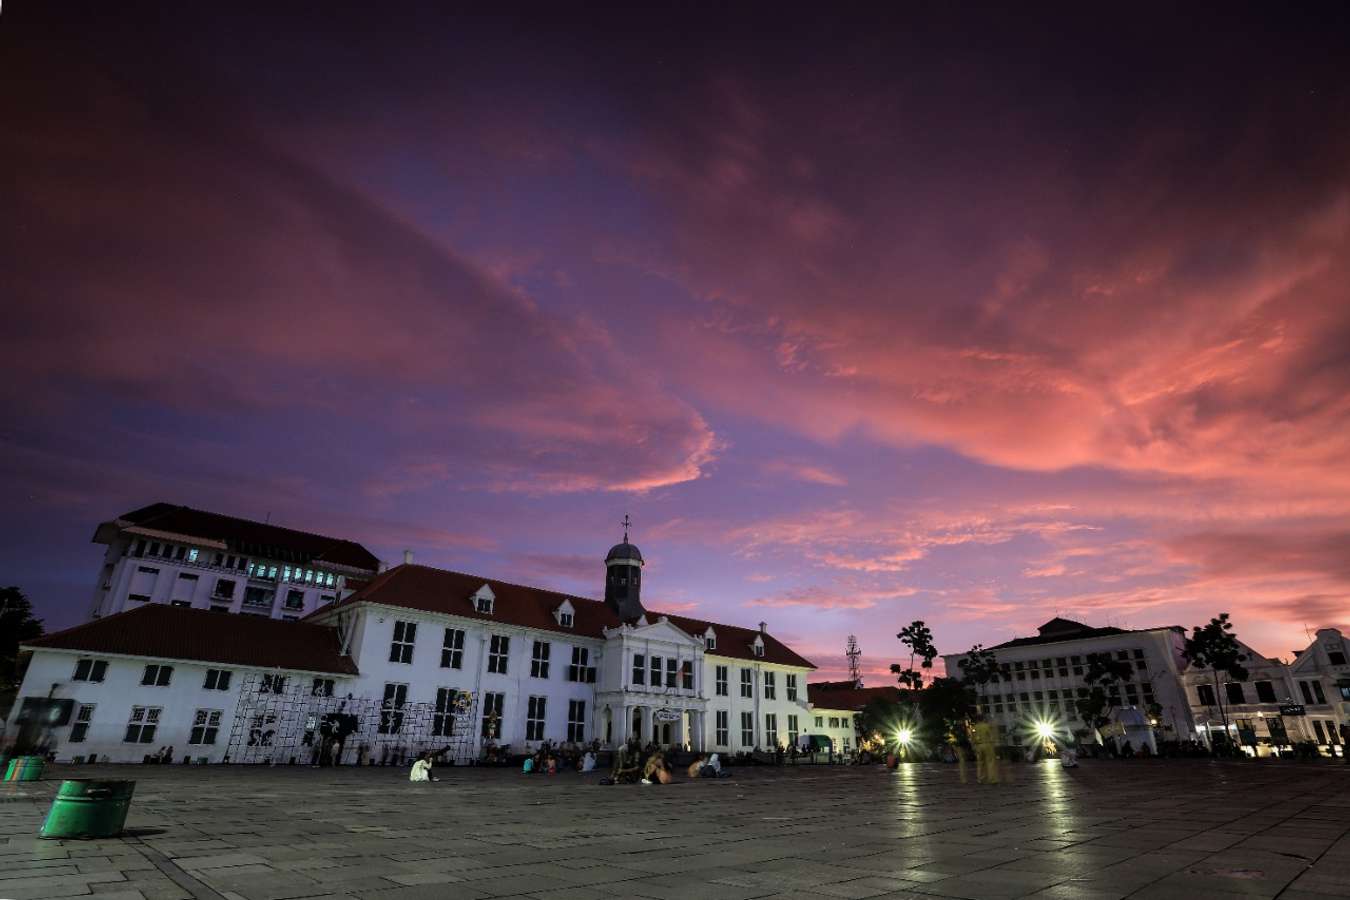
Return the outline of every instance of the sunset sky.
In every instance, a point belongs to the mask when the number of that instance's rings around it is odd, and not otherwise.
[[[359,540],[390,562],[412,548],[419,562],[596,597],[624,513],[647,559],[646,606],[770,629],[836,677],[852,632],[874,674],[900,657],[899,627],[925,618],[944,653],[1025,635],[1054,615],[1125,627],[1196,624],[1230,610],[1241,639],[1284,658],[1317,626],[1350,623],[1350,18],[1345,11],[1245,20],[1140,13],[1138,18],[895,14],[889,20],[768,14],[491,20],[439,10],[387,14],[384,4],[265,17],[226,4],[92,5],[84,14],[9,1],[0,15],[0,275],[6,372],[0,383],[0,582],[20,585],[53,628],[86,616],[103,548],[90,542],[96,523],[154,501],[178,503]]]

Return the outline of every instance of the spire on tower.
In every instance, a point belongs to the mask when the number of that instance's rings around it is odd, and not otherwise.
[[[623,542],[628,543],[629,539],[628,534],[631,523],[629,515],[626,513],[622,521],[623,531]]]

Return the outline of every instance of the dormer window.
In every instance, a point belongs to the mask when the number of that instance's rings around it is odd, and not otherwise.
[[[478,613],[490,615],[494,613],[495,596],[489,585],[484,584],[471,597],[475,609]]]
[[[570,601],[565,599],[554,611],[555,619],[561,627],[570,628],[574,627],[574,620],[575,610]]]
[[[478,612],[488,614],[493,613],[493,601],[491,597],[476,597],[476,608]]]
[[[705,642],[705,649],[708,651],[716,651],[717,642],[716,635],[713,629],[710,626],[705,632],[703,637]]]
[[[763,657],[765,649],[763,642],[757,638],[753,645],[753,652],[756,657]]]

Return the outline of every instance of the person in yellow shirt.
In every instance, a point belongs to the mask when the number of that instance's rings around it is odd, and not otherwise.
[[[998,783],[1000,779],[999,766],[996,750],[996,736],[992,725],[980,712],[973,715],[973,723],[970,728],[970,737],[976,759],[976,774],[978,783],[991,784]]]

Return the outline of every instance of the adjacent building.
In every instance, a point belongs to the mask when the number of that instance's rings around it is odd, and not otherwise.
[[[1186,632],[1178,626],[1133,630],[1110,627],[1093,627],[1057,616],[1038,628],[1036,636],[1019,638],[990,648],[999,666],[999,678],[978,688],[980,707],[997,727],[1003,743],[1014,745],[1033,743],[1038,723],[1052,723],[1061,734],[1083,729],[1075,702],[1090,695],[1091,687],[1085,680],[1091,654],[1105,654],[1128,665],[1131,676],[1107,688],[1113,719],[1132,741],[1146,740],[1156,750],[1156,740],[1188,740],[1194,733],[1194,718],[1180,675],[1186,664],[1182,651]],[[959,676],[966,654],[945,655],[946,672]]]
[[[377,575],[379,561],[359,543],[164,503],[154,503],[98,525],[92,541],[108,546],[91,605],[92,618],[112,615],[144,604],[159,603],[173,606],[297,620],[323,605],[334,602]]]
[[[855,681],[817,682],[808,685],[808,695],[812,708],[811,734],[829,737],[834,752],[847,754],[858,748],[858,718],[869,703],[878,699],[897,704],[902,696],[899,688],[892,686],[865,688]]]

